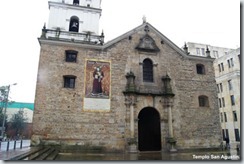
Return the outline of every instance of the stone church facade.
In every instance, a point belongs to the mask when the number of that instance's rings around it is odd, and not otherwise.
[[[183,149],[218,148],[221,142],[221,132],[217,98],[217,93],[213,65],[214,58],[194,56],[189,54],[186,47],[182,50],[149,23],[144,20],[141,25],[106,43],[103,42],[104,34],[96,35],[89,33],[85,34],[79,31],[75,33],[71,30],[59,28],[53,29],[44,27],[39,42],[41,46],[36,90],[35,107],[33,119],[33,127],[32,146],[42,145],[75,146],[91,149],[96,147],[106,151],[174,151]],[[52,5],[73,5],[62,2],[56,2]]]

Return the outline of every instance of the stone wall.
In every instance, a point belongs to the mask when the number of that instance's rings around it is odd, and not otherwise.
[[[215,147],[220,145],[221,135],[216,95],[217,97],[212,61],[197,59],[192,59],[184,57],[169,45],[163,42],[156,32],[152,30],[148,33],[154,40],[161,52],[141,52],[135,49],[141,39],[145,34],[145,30],[137,30],[131,35],[131,39],[124,38],[105,49],[86,48],[80,44],[61,44],[56,41],[49,42],[41,41],[41,46],[40,59],[37,83],[34,115],[33,122],[33,145],[42,144],[94,146],[100,146],[108,150],[116,150],[121,151],[125,149],[126,145],[126,139],[129,138],[129,112],[125,105],[125,98],[123,94],[126,84],[125,74],[131,70],[136,76],[135,82],[139,92],[158,92],[162,91],[162,82],[161,78],[167,74],[170,76],[172,88],[175,95],[172,111],[173,119],[173,130],[177,143],[178,148],[206,148]],[[111,110],[108,112],[87,112],[83,111],[84,83],[85,59],[94,59],[111,61]],[[138,95],[135,107],[135,135],[137,138],[137,117],[141,110],[146,107],[153,107],[160,113],[161,121],[161,128],[162,148],[166,147],[165,139],[168,134],[167,111],[163,106],[163,98],[159,96],[153,97],[149,95]],[[154,83],[144,83],[142,79],[142,63],[145,58],[149,58],[153,61]],[[68,89],[63,87],[63,75],[76,75],[75,89]],[[69,63],[65,62],[65,50],[74,50],[78,51],[77,63]],[[198,98],[201,94],[209,97],[209,107],[199,107]],[[196,72],[196,64],[201,64],[205,65],[206,75],[198,75]]]

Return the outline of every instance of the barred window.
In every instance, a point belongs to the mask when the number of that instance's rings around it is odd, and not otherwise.
[[[143,81],[146,82],[153,82],[153,64],[151,60],[149,59],[145,59],[143,62]]]
[[[65,53],[65,61],[68,62],[76,62],[77,60],[77,56],[78,52],[76,51],[70,50],[66,50]]]
[[[207,96],[202,96],[204,95],[198,97],[199,102],[199,106],[202,107],[209,107],[209,101]]]
[[[205,74],[205,69],[204,65],[200,64],[198,64],[196,65],[197,73],[198,74]]]
[[[63,75],[64,81],[64,88],[75,88],[75,82],[76,76],[70,75],[65,75],[64,77]]]

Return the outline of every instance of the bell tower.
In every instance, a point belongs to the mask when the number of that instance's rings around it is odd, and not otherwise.
[[[49,39],[54,37],[60,39],[81,41],[85,40],[86,41],[93,41],[97,43],[101,41],[101,38],[96,39],[90,36],[98,36],[99,30],[99,20],[102,12],[101,5],[101,0],[53,0],[48,2],[49,6],[49,18],[47,26],[44,26],[43,31],[42,37],[44,37]]]

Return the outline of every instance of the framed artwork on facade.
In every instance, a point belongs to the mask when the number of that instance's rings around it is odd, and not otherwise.
[[[83,110],[86,111],[109,111],[110,109],[110,103],[111,91],[110,93],[111,87],[111,62],[109,61],[98,60],[90,59],[86,59],[85,68],[85,88],[84,90],[85,94],[83,104]]]

